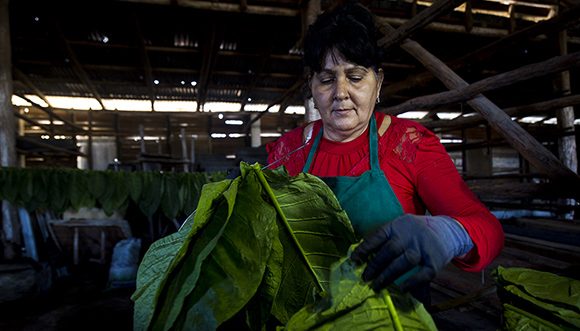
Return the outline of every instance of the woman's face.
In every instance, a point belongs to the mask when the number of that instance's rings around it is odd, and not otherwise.
[[[312,76],[310,84],[314,102],[320,113],[324,127],[324,137],[330,140],[345,142],[355,139],[363,133],[369,123],[383,79],[382,71],[376,73],[373,69],[347,62],[337,51],[326,54],[321,72],[316,73]]]

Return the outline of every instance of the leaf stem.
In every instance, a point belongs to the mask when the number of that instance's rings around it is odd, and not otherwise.
[[[392,318],[395,330],[398,331],[403,331],[403,327],[402,326],[397,312],[393,302],[392,301],[390,294],[388,290],[385,290],[386,294],[386,299],[387,307]]]
[[[320,291],[325,291],[321,284],[321,282],[309,261],[308,260],[305,253],[293,232],[286,217],[281,208],[277,200],[275,195],[259,167],[254,167],[259,180],[266,191],[276,210],[281,219],[284,226],[288,232],[292,240],[298,249],[309,271],[312,275],[316,281],[316,285]]]

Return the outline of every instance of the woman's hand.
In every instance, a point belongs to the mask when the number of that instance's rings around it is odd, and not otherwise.
[[[419,284],[428,282],[434,278],[439,271],[455,257],[467,253],[473,246],[471,240],[461,225],[452,218],[445,216],[422,216],[406,214],[386,224],[370,235],[356,248],[350,257],[357,263],[368,262],[362,278],[366,281],[372,281],[372,288],[378,291],[393,282],[407,272],[417,267],[418,271],[400,285],[403,290],[407,290]]]

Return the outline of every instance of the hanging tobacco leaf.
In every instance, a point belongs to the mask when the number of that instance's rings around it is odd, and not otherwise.
[[[170,219],[175,219],[179,213],[181,209],[182,201],[182,194],[179,189],[179,184],[177,176],[174,174],[169,174],[164,177],[164,190],[163,195],[161,199],[161,209],[166,217]]]
[[[149,218],[151,218],[158,209],[159,208],[164,188],[163,186],[164,182],[160,174],[156,173],[145,172],[142,177],[143,183],[143,187],[142,191],[141,196],[138,202],[138,205],[143,214]]]
[[[70,190],[70,198],[71,206],[74,210],[78,210],[82,207],[90,208],[95,206],[95,199],[91,193],[89,189],[89,182],[88,177],[86,172],[82,171],[75,171],[71,173]]]
[[[133,201],[137,203],[139,201],[142,191],[143,186],[142,177],[142,173],[140,172],[133,172],[131,173],[127,173],[128,179],[129,191],[130,197]]]
[[[97,200],[101,198],[101,197],[105,192],[107,188],[107,181],[106,174],[101,171],[91,171],[87,173],[88,177],[89,185],[89,190],[94,198]]]
[[[5,181],[3,193],[4,193],[4,198],[13,204],[16,204],[19,191],[19,186],[18,181],[19,177],[18,173],[18,169],[14,168],[5,168]]]
[[[40,208],[46,209],[48,202],[47,203],[48,197],[47,178],[45,169],[35,169],[31,171],[33,187],[33,197],[25,207],[29,211],[33,211]]]
[[[49,180],[48,186],[49,196],[49,209],[57,213],[61,213],[70,207],[70,177],[65,171],[61,170],[51,170]]]

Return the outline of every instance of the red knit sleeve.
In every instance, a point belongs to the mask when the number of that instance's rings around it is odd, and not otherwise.
[[[465,271],[479,271],[486,267],[500,252],[503,247],[504,237],[501,225],[497,219],[479,200],[470,190],[457,171],[450,157],[437,137],[431,132],[417,123],[416,128],[421,137],[416,146],[416,152],[414,161],[415,183],[418,195],[432,215],[446,215],[455,219],[466,229],[474,244],[474,248],[462,259],[455,259],[453,263]]]
[[[463,259],[454,259],[454,264],[465,271],[479,271],[486,267],[500,252],[503,247],[504,239],[503,231],[500,223],[470,190],[461,177],[447,152],[436,136],[420,124],[413,121],[392,117],[392,122],[385,136],[378,143],[383,156],[382,167],[406,212],[422,214],[426,208],[432,215],[444,215],[454,218],[464,227],[472,240],[474,247]]]

